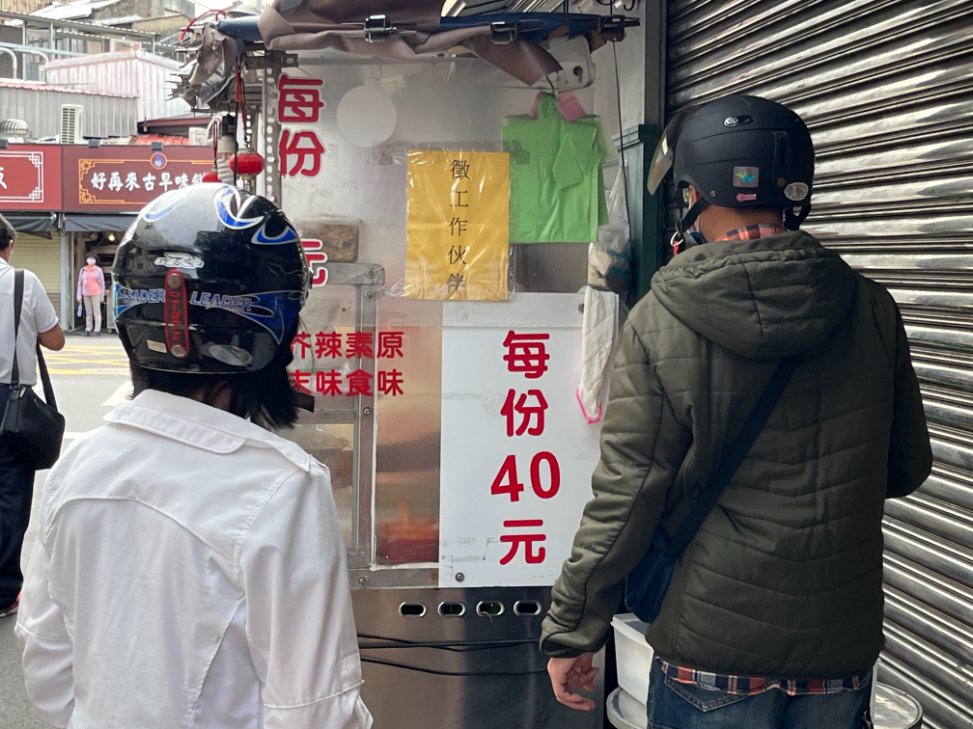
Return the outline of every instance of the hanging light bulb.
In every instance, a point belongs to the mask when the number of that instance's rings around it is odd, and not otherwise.
[[[222,155],[229,154],[235,151],[236,147],[237,121],[236,116],[231,114],[227,114],[220,120],[219,125],[220,129],[217,146],[217,153]]]

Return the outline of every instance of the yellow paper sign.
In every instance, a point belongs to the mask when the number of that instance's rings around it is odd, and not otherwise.
[[[408,158],[408,199],[405,295],[415,299],[460,300],[506,300],[509,257],[509,156],[505,153],[462,151],[410,151]]]

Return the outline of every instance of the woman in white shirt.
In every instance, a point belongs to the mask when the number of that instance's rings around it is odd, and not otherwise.
[[[286,368],[308,286],[308,272],[294,227],[269,201],[221,184],[205,184],[164,194],[144,209],[120,246],[115,263],[117,325],[131,364],[136,398],[112,411],[103,427],[76,441],[48,477],[41,528],[28,571],[18,628],[25,643],[24,672],[30,696],[47,721],[74,729],[321,729],[366,729],[373,722],[360,697],[361,673],[341,532],[337,521],[328,471],[295,444],[266,430],[293,425],[298,415]]]

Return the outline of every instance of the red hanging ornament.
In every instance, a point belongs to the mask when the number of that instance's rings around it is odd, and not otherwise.
[[[214,169],[204,173],[201,178],[201,182],[207,183],[212,182],[221,182],[218,172]]]
[[[232,170],[238,175],[246,177],[251,177],[261,173],[264,168],[264,159],[260,154],[247,149],[244,149],[239,152],[230,156],[227,161],[231,170]]]

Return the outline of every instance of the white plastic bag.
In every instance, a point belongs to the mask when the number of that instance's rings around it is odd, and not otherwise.
[[[597,241],[590,244],[588,259],[588,284],[595,287],[614,291],[624,302],[628,299],[632,282],[632,254],[626,195],[624,187],[624,172],[620,167],[608,198],[608,222],[599,228]]]

